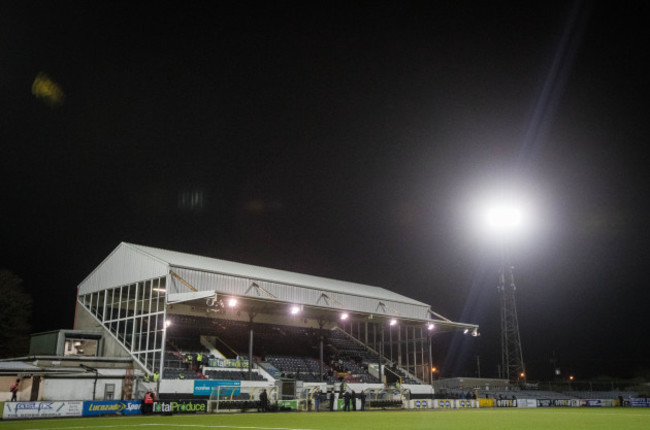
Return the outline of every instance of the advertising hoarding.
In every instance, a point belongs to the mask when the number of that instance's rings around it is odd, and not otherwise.
[[[155,401],[153,404],[152,412],[161,414],[184,413],[203,413],[207,412],[207,400],[178,400],[176,401]]]
[[[20,419],[35,418],[58,417],[78,417],[82,416],[83,405],[83,401],[36,401],[34,402],[5,402],[3,409],[3,419]]]
[[[130,415],[141,414],[142,410],[142,401],[85,401],[83,404],[83,416],[112,415]]]

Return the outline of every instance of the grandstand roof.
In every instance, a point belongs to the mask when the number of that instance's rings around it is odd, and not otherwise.
[[[429,305],[383,288],[228,261],[202,256],[123,242],[79,285],[79,295],[172,274],[169,279],[168,290],[170,294],[188,293],[188,287],[199,292],[215,292],[271,301],[287,302],[325,308],[329,308],[422,320],[432,320],[431,314],[435,315],[434,319],[456,324],[432,312]]]
[[[164,262],[174,267],[198,270],[286,284],[312,288],[327,291],[371,297],[424,306],[429,306],[424,303],[379,287],[337,280],[292,272],[234,262],[162,249],[132,244],[124,243],[124,245],[130,246],[140,251]]]

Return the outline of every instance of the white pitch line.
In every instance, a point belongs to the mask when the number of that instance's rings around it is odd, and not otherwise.
[[[227,425],[200,425],[190,424],[171,424],[148,423],[140,425],[144,426],[163,426],[186,427],[216,428],[241,429],[269,430],[318,430],[316,429],[300,429],[292,428],[270,427],[241,426]]]
[[[134,425],[112,425],[106,426],[108,425],[102,426],[72,426],[58,427],[54,427],[46,428],[42,427],[30,429],[25,430],[59,430],[66,429],[64,430],[73,429],[86,429],[105,428],[109,428],[132,427],[139,426],[142,424],[136,424]]]
[[[68,430],[75,429],[88,429],[111,428],[143,427],[146,426],[179,427],[189,427],[212,428],[241,429],[266,430],[318,430],[316,429],[298,429],[292,428],[270,427],[239,426],[231,425],[203,425],[181,424],[155,423],[145,423],[141,424],[131,424],[94,426],[73,426],[45,428],[39,427],[41,428],[27,429],[28,430],[60,430],[64,429]]]

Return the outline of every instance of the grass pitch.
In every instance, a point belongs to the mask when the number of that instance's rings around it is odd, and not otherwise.
[[[429,429],[452,430],[524,430],[559,429],[650,430],[650,410],[621,408],[593,409],[588,408],[572,409],[546,409],[489,409],[410,411],[388,411],[299,413],[295,412],[277,413],[213,414],[193,415],[113,417],[6,421],[0,422],[0,429],[5,430],[21,429],[45,430],[64,429],[89,430],[98,429],[185,430],[189,428],[200,429],[295,430],[338,430],[355,429],[386,430],[403,429],[412,430]]]

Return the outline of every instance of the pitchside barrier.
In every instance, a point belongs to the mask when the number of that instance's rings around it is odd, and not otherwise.
[[[472,399],[436,399],[431,401],[433,406],[431,407],[438,409],[455,409],[474,408],[478,408],[479,406],[478,400]]]
[[[132,415],[141,413],[141,401],[36,401],[32,402],[5,402],[2,409],[2,420],[15,419],[23,419],[42,418],[65,417],[97,416],[114,415]]]
[[[142,401],[116,401],[45,401],[23,402],[0,402],[0,416],[2,420],[66,417],[121,415],[133,415],[142,413]],[[251,399],[244,403],[234,399],[235,386],[217,388],[216,392],[211,400],[192,400],[160,401],[154,402],[152,414],[179,414],[234,411],[240,411],[246,403],[255,407],[260,402]],[[493,401],[493,405],[497,407],[524,408],[565,407],[615,407],[620,405],[618,400],[608,399],[498,399]],[[418,399],[416,400],[406,400],[399,406],[409,409],[419,410],[424,409],[447,409],[478,408],[480,404],[489,404],[489,399]],[[625,405],[632,407],[650,407],[650,398],[631,398],[625,400]],[[298,410],[298,400],[279,400],[277,405],[286,410]],[[269,396],[271,403],[275,402],[275,393],[271,392]],[[229,391],[230,397],[226,396]]]
[[[618,400],[610,399],[498,399],[493,401],[496,407],[536,408],[553,407],[614,407],[621,406]],[[638,399],[630,399],[630,406],[632,406],[632,401]],[[650,406],[650,403],[646,402],[645,407]],[[645,402],[639,402],[639,405],[643,404]]]
[[[206,400],[179,400],[177,401],[156,401],[153,403],[152,412],[154,414],[183,414],[206,413],[208,401]]]

